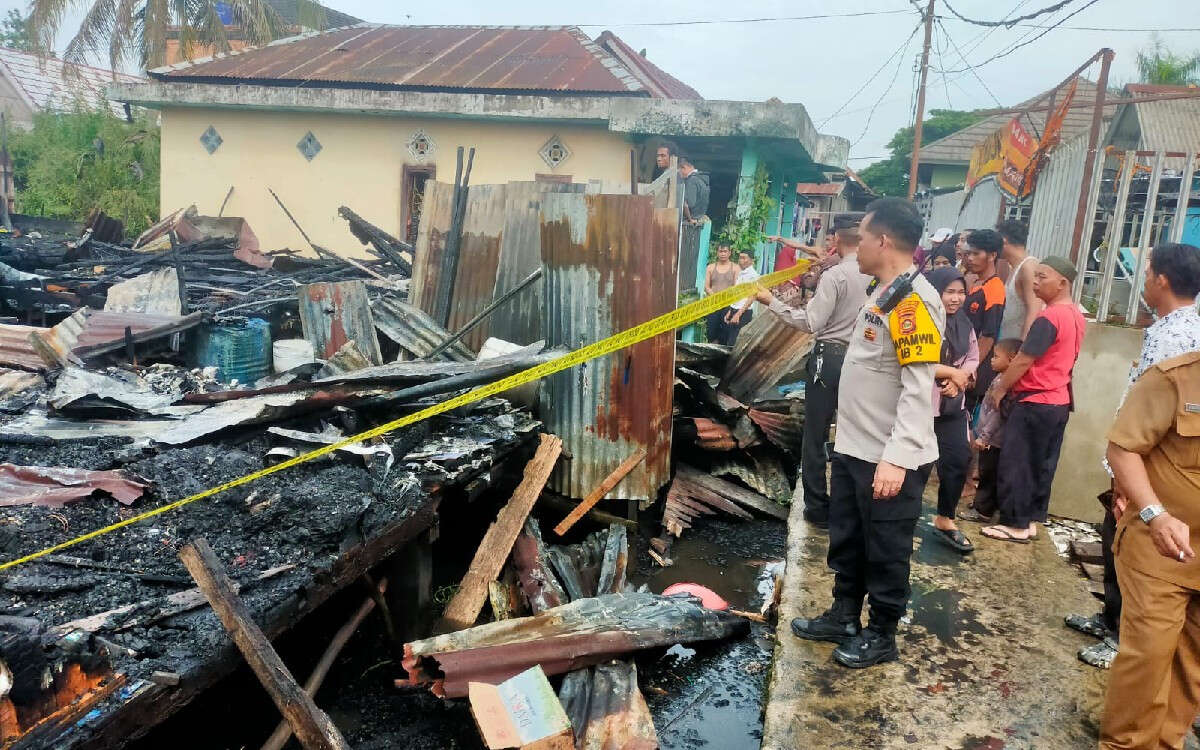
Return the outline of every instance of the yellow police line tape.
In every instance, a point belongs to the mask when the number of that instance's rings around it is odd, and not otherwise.
[[[752,295],[757,285],[774,286],[802,274],[810,261],[802,261],[796,266],[764,275],[754,282],[742,284],[704,298],[580,349],[387,423],[274,465],[192,495],[152,509],[118,522],[2,564],[0,570],[11,568],[168,512],[320,457],[344,447],[370,439],[478,401],[622,349],[692,322]]]

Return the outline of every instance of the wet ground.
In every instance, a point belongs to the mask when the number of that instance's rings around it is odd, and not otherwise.
[[[763,700],[773,647],[773,635],[769,626],[754,624],[750,636],[719,643],[651,650],[638,654],[639,681],[656,724],[662,749],[709,748],[716,750],[755,750],[761,745]],[[398,674],[380,618],[373,613],[344,650],[316,698],[357,750],[484,750],[465,700],[442,701],[425,690],[399,690],[392,682]],[[674,566],[663,570],[645,554],[646,540],[638,536],[637,572],[630,575],[632,584],[645,583],[656,592],[675,582],[697,582],[713,589],[737,609],[758,610],[762,597],[759,591],[765,565],[782,559],[786,538],[785,524],[774,520],[730,521],[708,518],[700,521],[673,545]],[[169,745],[177,750],[226,750],[258,746],[273,728],[279,714],[244,665],[233,675],[131,749],[154,750]],[[335,630],[362,600],[362,591],[348,591],[317,611],[275,644],[297,675],[306,675]],[[457,579],[464,565],[462,539],[483,530],[448,527],[445,515],[440,540],[434,545],[435,590]]]
[[[861,671],[846,670],[831,661],[833,645],[799,640],[790,634],[789,621],[797,615],[819,613],[830,604],[831,575],[825,565],[826,536],[793,514],[789,539],[789,574],[784,586],[763,745],[764,750],[816,747],[837,748],[926,748],[1012,750],[1031,748],[1071,749],[1095,747],[1105,673],[1078,662],[1076,652],[1091,640],[1063,626],[1063,615],[1074,612],[1092,614],[1100,606],[1076,571],[1059,556],[1044,531],[1033,545],[1004,544],[980,538],[978,524],[960,524],[977,546],[972,556],[962,556],[932,538],[929,507],[919,523],[912,572],[913,594],[908,614],[899,631],[900,661]]]

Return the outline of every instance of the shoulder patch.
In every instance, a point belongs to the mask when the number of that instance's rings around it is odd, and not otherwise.
[[[917,294],[913,293],[899,303],[889,316],[889,328],[899,364],[903,366],[913,363],[939,363],[941,358],[942,337],[925,304]]]

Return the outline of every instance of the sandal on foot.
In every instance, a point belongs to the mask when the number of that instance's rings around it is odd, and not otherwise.
[[[961,530],[956,529],[948,530],[940,529],[934,526],[935,537],[957,551],[965,554],[973,552],[974,546]]]
[[[958,514],[958,519],[980,523],[990,523],[993,519],[989,516],[984,516],[972,507],[968,507]]]
[[[1078,658],[1085,663],[1100,669],[1109,669],[1119,652],[1119,643],[1110,636],[1099,642],[1078,651]]]
[[[1078,614],[1073,614],[1065,616],[1064,621],[1066,626],[1079,632],[1100,639],[1102,639],[1109,635],[1109,631],[1105,624],[1101,614],[1097,614],[1090,616],[1086,616]]]
[[[995,540],[1019,544],[1028,544],[1032,541],[1027,538],[1016,536],[1003,527],[997,526],[984,527],[980,532],[984,537]]]

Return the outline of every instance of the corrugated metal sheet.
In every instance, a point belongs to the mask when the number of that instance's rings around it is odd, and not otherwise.
[[[967,194],[955,225],[956,231],[964,231],[983,228],[993,228],[1000,219],[1000,213],[1003,203],[1003,195],[994,179],[986,178],[975,184],[971,192]]]
[[[604,31],[596,40],[597,44],[620,61],[633,75],[637,77],[654,96],[671,99],[698,100],[703,98],[696,90],[667,73],[610,31]]]
[[[129,327],[134,335],[144,334],[163,327],[171,327],[186,320],[182,317],[101,311],[82,308],[51,329],[19,325],[0,325],[0,365],[29,370],[45,369],[48,365],[38,354],[30,340],[30,334],[37,333],[59,353],[76,352],[95,346],[123,341],[125,328]],[[201,321],[196,317],[193,324],[197,324]]]
[[[452,218],[451,213],[454,191],[454,185],[430,180],[425,183],[422,208],[417,237],[414,247],[413,269],[409,292],[411,304],[428,313],[432,312],[441,270],[442,255]]]
[[[52,507],[60,507],[66,503],[90,497],[96,491],[106,492],[123,504],[129,505],[142,495],[148,484],[136,481],[132,476],[118,470],[110,471],[91,471],[61,467],[20,466],[9,463],[0,463],[0,507],[6,507],[31,504]]]
[[[1189,98],[1144,102],[1129,106],[1135,107],[1140,131],[1139,149],[1143,150],[1188,152],[1200,150],[1200,98]],[[1125,89],[1133,96],[1146,96],[1181,93],[1197,93],[1195,89],[1175,86],[1155,86],[1140,84],[1128,84]]]
[[[576,27],[386,26],[364,24],[282,40],[260,47],[185,64],[155,69],[150,74],[169,80],[216,79],[289,82],[305,85],[327,83],[374,84],[388,87],[445,90],[510,90],[625,94],[645,91],[644,84]]]
[[[430,318],[423,310],[386,295],[372,304],[372,317],[378,331],[399,345],[407,355],[401,358],[423,358],[450,335],[445,329]],[[462,362],[474,361],[474,354],[460,342],[455,342],[435,359]]]
[[[967,193],[963,189],[952,192],[935,195],[929,199],[929,212],[925,227],[925,236],[929,236],[938,229],[944,227],[956,227],[961,209]]]
[[[812,348],[814,341],[813,335],[785,323],[777,315],[765,310],[743,328],[729,356],[719,389],[746,404],[751,404],[760,398],[785,375],[796,370]]]
[[[135,83],[146,80],[139,77],[81,65],[73,65],[56,58],[43,58],[26,52],[0,47],[0,64],[18,90],[35,111],[48,111],[69,112],[78,104],[90,107],[108,106],[114,115],[124,117],[123,104],[108,101],[105,92],[106,87],[114,82]],[[64,72],[69,69],[69,74],[64,77]]]
[[[627,195],[548,195],[541,206],[541,251],[546,270],[546,339],[550,345],[580,348],[674,309],[676,284],[677,212],[672,209],[654,209],[652,197]],[[551,482],[554,490],[572,497],[582,498],[638,447],[646,450],[647,456],[609,496],[650,501],[669,478],[675,338],[669,333],[545,379],[543,400],[547,429],[561,437],[574,460],[561,462]]]
[[[1071,257],[1071,242],[1078,205],[1087,150],[1088,133],[1084,133],[1062,144],[1048,155],[1048,163],[1038,176],[1033,190],[1027,247],[1030,256],[1044,258],[1053,255]]]
[[[303,286],[298,292],[299,311],[305,337],[311,342],[317,358],[328,359],[333,356],[349,341],[354,341],[359,350],[373,366],[383,364],[365,285],[362,281],[355,281],[315,283]]]
[[[479,185],[470,187],[466,212],[463,221],[463,229],[447,327],[451,331],[457,331],[484,309],[492,301],[500,259],[501,239],[505,219],[506,185]],[[490,319],[484,319],[462,338],[468,348],[477,352],[488,337]]]
[[[510,182],[506,184],[505,223],[501,240],[500,261],[497,266],[493,295],[497,296],[514,287],[541,264],[540,247],[540,214],[542,202],[546,195],[558,193],[583,194],[587,186],[580,183]],[[539,279],[495,312],[487,322],[491,335],[507,341],[525,345],[542,339],[542,323],[544,292],[544,281]]]

